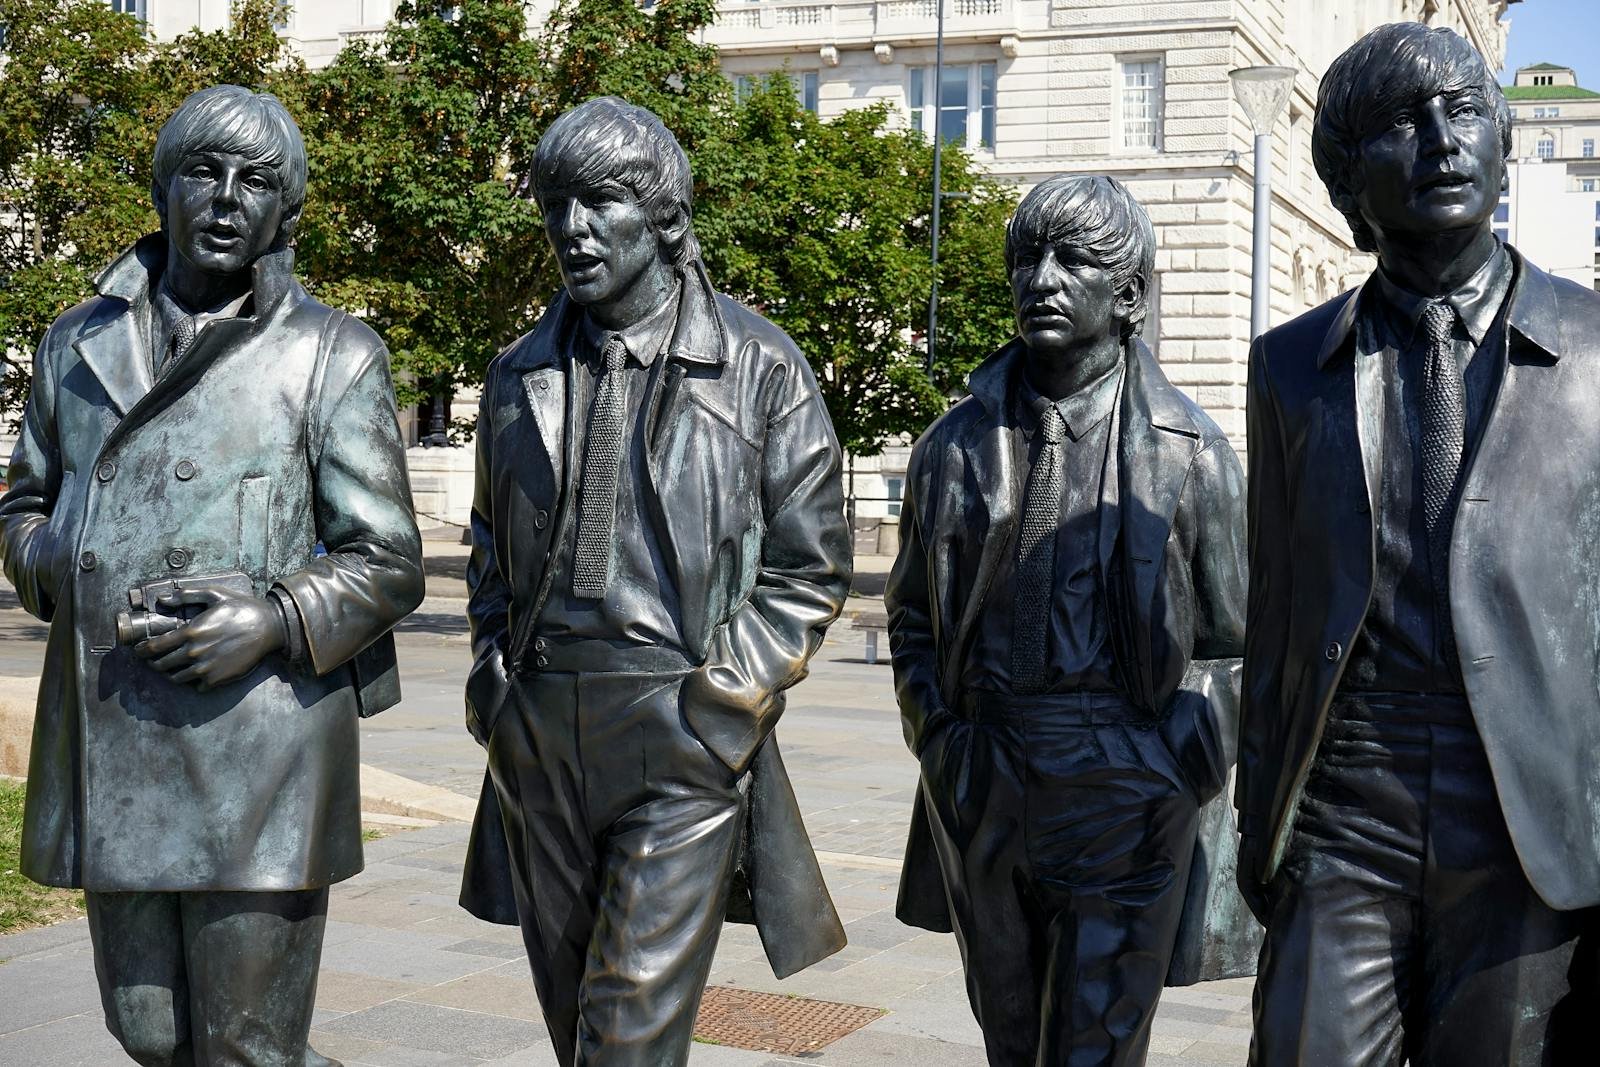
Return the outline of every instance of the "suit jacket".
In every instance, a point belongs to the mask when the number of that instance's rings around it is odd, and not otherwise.
[[[1121,573],[1121,583],[1107,581],[1113,650],[1131,700],[1163,721],[1163,733],[1201,802],[1218,797],[1233,764],[1238,659],[1244,645],[1243,490],[1239,460],[1213,420],[1169,383],[1150,350],[1137,340],[1128,349],[1113,468],[1103,483],[1099,513],[1100,574]],[[901,520],[901,547],[885,593],[896,686],[907,743],[915,753],[940,719],[957,713],[961,668],[996,568],[1014,548],[1021,496],[1012,441],[1011,404],[1025,349],[1016,339],[980,364],[969,380],[971,394],[933,424],[914,448]],[[1229,947],[1253,936],[1219,875],[1234,847],[1231,814],[1222,812],[1226,833],[1214,817],[1204,820],[1213,833],[1200,847],[1200,915],[1223,921],[1231,931],[1213,939],[1212,962],[1235,974],[1254,959]],[[950,930],[943,882],[933,851],[925,799],[919,785],[897,912],[904,922],[937,930]],[[1184,935],[1199,944],[1205,937],[1197,927]]]
[[[152,381],[149,334],[151,290],[165,264],[165,237],[144,238],[100,277],[96,295],[57,318],[38,348],[32,387],[0,511],[0,558],[27,611],[51,623],[33,736],[22,847],[22,870],[37,882],[96,890],[287,890],[320,887],[361,870],[357,718],[398,700],[389,632],[423,597],[421,558],[385,347],[365,325],[310,298],[292,276],[292,252],[268,253],[254,267],[254,315],[208,323],[185,354]],[[244,678],[206,692],[172,681],[116,641],[116,614],[129,608],[129,588],[149,580],[232,572],[248,573],[259,596],[274,584],[291,596],[303,626],[306,662],[271,655]]]
[[[683,716],[705,744],[732,769],[755,769],[743,874],[754,917],[776,971],[790,973],[841,948],[845,942],[775,745],[767,743],[784,705],[784,691],[800,680],[849,591],[851,545],[843,508],[840,449],[812,372],[789,338],[769,321],[713,290],[699,267],[683,274],[678,322],[652,395],[646,429],[650,515],[679,596],[682,638],[698,666],[683,682]],[[482,741],[504,703],[506,680],[525,658],[553,577],[549,564],[573,515],[573,469],[568,403],[569,354],[562,349],[583,310],[562,292],[530,333],[500,354],[489,368],[480,408],[468,608],[476,660],[467,684],[468,726]],[[463,907],[492,922],[517,922],[497,798],[486,777],[462,894]]]
[[[1477,448],[1463,474],[1450,543],[1451,618],[1467,696],[1514,845],[1534,889],[1554,909],[1600,905],[1600,559],[1600,295],[1541,271],[1512,250],[1517,273],[1507,302],[1503,374]],[[1244,834],[1256,837],[1258,862],[1247,874],[1265,883],[1278,869],[1330,706],[1368,608],[1375,576],[1373,520],[1385,431],[1376,358],[1357,355],[1354,327],[1367,287],[1342,296],[1260,337],[1252,349],[1248,393],[1250,590],[1238,799]]]

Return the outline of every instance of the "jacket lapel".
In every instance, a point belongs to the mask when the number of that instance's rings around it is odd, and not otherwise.
[[[151,287],[162,270],[165,252],[165,238],[160,234],[147,235],[116,260],[97,278],[96,289],[104,297],[122,301],[126,307],[98,328],[79,338],[73,346],[102,386],[119,416],[125,417],[152,387],[147,331]]]
[[[1383,425],[1383,402],[1381,369],[1376,358],[1358,351],[1354,355],[1353,385],[1355,426],[1367,495],[1368,515],[1376,514],[1381,488]],[[1325,337],[1317,358],[1318,369],[1327,369],[1329,363],[1343,352],[1357,348],[1355,336],[1359,310],[1370,287],[1377,284],[1374,277],[1359,289],[1347,295]],[[1333,410],[1342,410],[1342,405],[1335,405]]]
[[[714,289],[698,261],[680,274],[678,318],[666,356],[652,365],[646,402],[646,500],[658,534],[658,547],[679,594],[685,638],[696,648],[710,634],[703,611],[707,599],[685,591],[685,576],[712,574],[710,554],[719,548],[707,540],[708,531],[725,528],[714,516],[723,502],[715,498],[718,477],[704,466],[716,461],[711,451],[703,451],[697,460],[688,455],[696,443],[680,437],[679,423],[690,393],[703,393],[706,407],[722,412],[730,399],[725,394],[738,378],[724,373],[728,358],[727,328],[716,305]]]
[[[1132,629],[1137,677],[1125,680],[1146,701],[1153,699],[1152,648],[1153,605],[1174,518],[1188,474],[1199,447],[1201,434],[1178,391],[1169,383],[1150,350],[1137,339],[1129,348],[1118,445],[1120,506],[1102,509],[1102,559],[1110,551],[1104,541],[1108,522],[1120,521],[1125,581],[1132,597],[1132,615],[1121,622]]]
[[[1013,340],[979,365],[970,375],[969,390],[983,406],[987,417],[976,424],[971,438],[962,443],[963,457],[970,468],[970,484],[978,487],[988,514],[974,579],[961,605],[958,619],[939,658],[945,664],[959,663],[985,603],[993,578],[1007,552],[1013,551],[1017,511],[1018,491],[1014,444],[1006,406],[1023,351],[1021,340]],[[959,670],[946,670],[942,681],[946,702],[954,702]],[[965,493],[966,476],[959,480],[942,477],[941,482],[952,486],[958,498]],[[956,561],[951,560],[945,587],[954,588]],[[960,501],[949,501],[956,513],[960,513]],[[975,528],[969,516],[967,524],[969,531]]]

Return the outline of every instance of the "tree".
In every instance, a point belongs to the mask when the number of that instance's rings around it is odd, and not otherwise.
[[[96,274],[142,234],[159,227],[149,191],[152,155],[159,126],[190,91],[221,81],[293,90],[302,68],[282,56],[282,43],[272,28],[274,0],[244,0],[236,5],[228,32],[186,34],[164,45],[150,42],[134,16],[115,13],[101,0],[0,0],[0,219],[0,353],[8,356],[0,388],[0,410],[17,418],[28,390],[31,353],[52,320],[91,293]]]
[[[717,105],[728,93],[712,50],[693,43],[690,33],[715,13],[711,0],[664,0],[647,12],[631,0],[561,0],[536,35],[527,32],[528,5],[520,0],[466,0],[442,18],[439,4],[402,2],[381,46],[353,44],[312,78],[304,116],[316,189],[297,243],[312,286],[328,302],[356,310],[388,340],[405,403],[477,381],[497,350],[527,330],[561,282],[525,181],[539,137],[559,113],[596,94],[615,93],[658,111],[690,146],[714,129]],[[456,435],[470,433],[471,421],[457,420]]]
[[[759,308],[788,332],[814,367],[842,444],[854,456],[873,456],[898,434],[917,433],[944,409],[948,392],[959,392],[965,373],[1009,334],[1010,300],[1000,256],[1004,222],[1012,203],[1010,192],[981,177],[961,151],[948,146],[943,157],[943,186],[954,194],[943,211],[939,359],[930,377],[923,336],[930,286],[932,147],[918,132],[891,129],[886,106],[853,109],[826,123],[799,106],[787,76],[771,76],[741,103],[720,135],[703,146],[693,159],[701,195],[696,222],[712,275],[727,291]]]

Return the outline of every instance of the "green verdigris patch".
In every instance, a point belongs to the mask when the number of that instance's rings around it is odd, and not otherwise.
[[[0,933],[8,933],[23,929],[55,923],[78,916],[84,912],[84,900],[81,891],[50,888],[36,884],[21,874],[19,862],[25,783],[0,779]]]

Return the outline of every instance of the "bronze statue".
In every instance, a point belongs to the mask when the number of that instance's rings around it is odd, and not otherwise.
[[[1575,1064],[1593,1058],[1600,895],[1600,380],[1600,295],[1542,271],[1495,238],[1491,226],[1512,141],[1507,101],[1478,52],[1454,32],[1407,22],[1373,30],[1329,66],[1320,90],[1313,136],[1314,163],[1361,249],[1376,252],[1380,265],[1364,285],[1260,337],[1251,352],[1248,395],[1250,588],[1238,797],[1242,828],[1241,887],[1268,928],[1255,997],[1254,1064]]]
[[[957,933],[972,1005],[993,1065],[1143,1064],[1162,986],[1250,972],[1254,927],[1230,886],[1233,820],[1221,793],[1231,762],[1245,599],[1242,471],[1234,452],[1214,422],[1171,384],[1141,340],[1155,255],[1155,236],[1145,211],[1119,182],[1104,177],[1060,176],[1039,184],[1020,204],[1005,237],[1019,335],[972,372],[969,396],[933,424],[912,452],[900,547],[886,593],[895,679],[906,736],[923,769],[901,888],[899,916],[910,924]]]
[[[562,1064],[683,1064],[725,909],[754,918],[775,971],[784,976],[839,949],[844,941],[772,736],[788,687],[800,680],[848,591],[852,558],[842,499],[840,450],[811,369],[788,337],[766,320],[711,288],[692,231],[690,166],[674,137],[651,112],[606,96],[559,116],[538,144],[532,182],[565,286],[532,331],[496,357],[487,376],[478,423],[469,610],[476,661],[467,682],[467,726],[488,750],[488,766],[461,903],[485,920],[521,924],[540,1003]]]
[[[422,600],[421,556],[384,344],[363,324],[310,298],[293,277],[290,241],[305,198],[306,157],[298,129],[276,98],[225,84],[190,95],[160,131],[151,190],[163,225],[105,270],[94,296],[57,318],[38,348],[30,397],[0,507],[0,559],[25,608],[51,624],[29,766],[21,870],[41,884],[84,888],[107,1026],[139,1064],[327,1063],[306,1048],[330,885],[362,869],[357,721],[398,701],[391,628]]]

